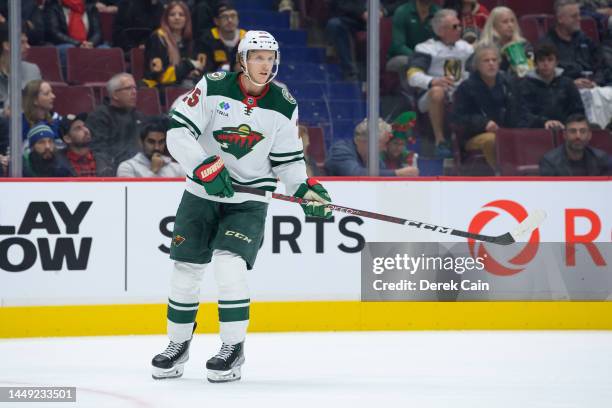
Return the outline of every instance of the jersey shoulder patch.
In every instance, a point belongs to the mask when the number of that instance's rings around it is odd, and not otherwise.
[[[217,72],[207,73],[206,75],[207,79],[214,81],[218,81],[223,79],[227,76],[227,72],[223,71],[219,71]]]
[[[284,98],[290,103],[295,105],[297,102],[293,96],[291,94],[286,88],[282,88],[282,91],[281,91]]]
[[[288,119],[290,120],[297,106],[297,102],[287,89],[274,83],[270,83],[270,87],[266,95],[258,101],[258,107],[275,111],[280,113]]]

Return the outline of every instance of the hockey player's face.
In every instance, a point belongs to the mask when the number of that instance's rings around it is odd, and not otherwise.
[[[186,17],[181,7],[176,5],[169,13],[168,18],[168,23],[171,30],[175,31],[179,31],[184,29],[186,22]]]
[[[261,83],[266,82],[272,72],[275,59],[275,52],[267,50],[258,50],[254,51],[250,51],[247,60],[247,66],[249,74],[256,82]]]

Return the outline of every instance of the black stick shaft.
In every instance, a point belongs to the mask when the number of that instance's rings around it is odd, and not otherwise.
[[[341,212],[352,215],[405,225],[425,230],[458,236],[479,241],[488,242],[505,245],[511,244],[515,241],[509,233],[497,237],[471,233],[466,231],[457,230],[449,227],[444,227],[432,224],[395,217],[387,215],[341,206],[330,203],[325,206],[331,210]],[[310,200],[292,196],[271,192],[267,192],[263,190],[251,187],[237,185],[233,185],[234,190],[237,192],[253,194],[263,196],[270,196],[275,199],[300,204],[308,204]]]

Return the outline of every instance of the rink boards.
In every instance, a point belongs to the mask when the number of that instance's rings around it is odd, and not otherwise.
[[[0,189],[0,337],[100,334],[160,333],[165,330],[165,303],[171,264],[168,255],[173,218],[184,187],[181,181],[135,180],[82,181],[71,182],[2,181]],[[397,242],[454,241],[453,237],[373,220],[364,220],[348,214],[337,214],[330,223],[306,222],[299,206],[274,200],[270,205],[264,242],[250,279],[252,306],[250,331],[367,330],[436,329],[612,328],[612,302],[558,301],[486,301],[360,303],[360,251],[365,242]],[[484,234],[498,235],[518,225],[516,210],[544,209],[549,217],[539,229],[540,242],[590,241],[610,243],[612,186],[610,178],[582,179],[423,179],[413,180],[386,179],[354,180],[323,179],[336,204],[466,230],[484,213],[494,211],[498,215],[481,228]],[[214,281],[210,267],[203,282],[199,320],[201,331],[216,331],[216,313]],[[611,268],[607,265],[601,271],[607,276]]]

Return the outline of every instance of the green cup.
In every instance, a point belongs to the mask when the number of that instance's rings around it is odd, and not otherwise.
[[[502,51],[507,57],[513,70],[516,72],[519,77],[524,77],[529,70],[529,65],[527,57],[525,50],[525,46],[523,42],[513,42],[503,47]]]

